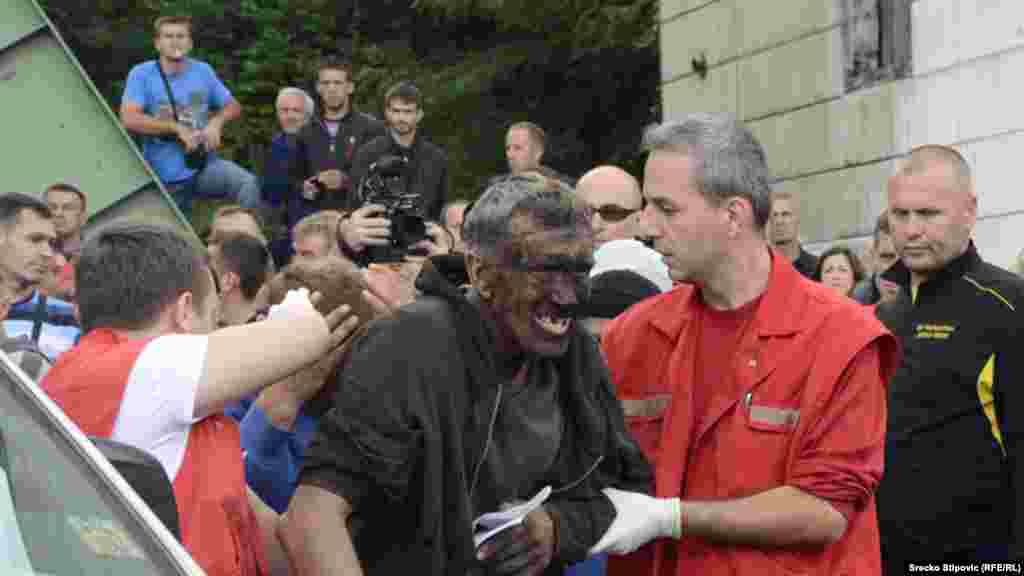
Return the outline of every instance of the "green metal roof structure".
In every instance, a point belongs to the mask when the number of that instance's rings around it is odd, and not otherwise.
[[[35,0],[2,0],[0,4],[0,183],[0,192],[19,192],[39,194],[49,185],[58,181],[67,181],[81,188],[88,197],[89,227],[125,216],[176,226],[195,239],[192,228],[143,159],[139,150],[48,18]]]

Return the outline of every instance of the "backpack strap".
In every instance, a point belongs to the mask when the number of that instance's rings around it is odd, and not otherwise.
[[[33,313],[33,325],[31,339],[38,344],[43,324],[47,318],[47,296],[40,292],[38,295],[38,300]]]

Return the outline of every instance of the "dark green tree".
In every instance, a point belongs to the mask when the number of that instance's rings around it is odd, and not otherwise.
[[[474,196],[484,178],[504,170],[504,132],[509,123],[527,119],[542,125],[550,136],[546,163],[575,177],[597,163],[613,162],[637,172],[637,146],[642,127],[657,118],[658,69],[654,0],[415,0],[277,0],[140,0],[131,4],[114,0],[98,0],[86,10],[70,0],[43,0],[44,7],[105,97],[116,111],[127,72],[136,63],[153,57],[152,22],[160,14],[190,14],[194,20],[195,55],[214,65],[244,107],[243,121],[233,124],[226,134],[226,154],[259,171],[261,151],[275,130],[274,98],[280,86],[297,85],[312,91],[315,61],[325,53],[347,53],[356,65],[357,107],[380,116],[382,94],[391,83],[403,78],[416,82],[426,96],[423,132],[449,152],[454,195]]]

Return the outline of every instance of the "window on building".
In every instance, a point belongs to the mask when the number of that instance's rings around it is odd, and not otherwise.
[[[843,56],[846,91],[851,91],[885,81],[906,77],[911,73],[911,33],[910,0],[839,0],[842,23]]]

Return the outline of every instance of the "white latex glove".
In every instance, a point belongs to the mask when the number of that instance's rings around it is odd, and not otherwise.
[[[271,306],[268,312],[267,319],[277,319],[294,318],[309,315],[319,315],[310,300],[309,289],[302,287],[297,289],[289,290],[281,303]]]
[[[591,548],[590,553],[595,554],[606,552],[616,555],[628,554],[651,541],[663,537],[679,539],[681,535],[681,519],[680,500],[676,498],[655,498],[642,493],[625,491],[606,487],[603,492],[612,502],[616,511],[616,517],[602,538]]]

